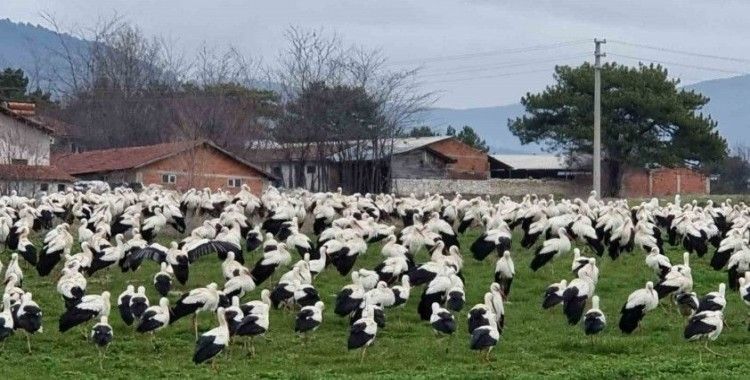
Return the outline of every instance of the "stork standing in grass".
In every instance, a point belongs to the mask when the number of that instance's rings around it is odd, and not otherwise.
[[[718,339],[724,327],[723,314],[721,311],[712,311],[708,310],[697,313],[690,318],[684,330],[684,338],[690,341],[705,339],[705,349],[718,356],[724,356],[708,348],[709,342]]]
[[[216,310],[222,303],[220,294],[215,283],[211,283],[205,287],[194,289],[184,294],[178,299],[173,308],[170,320],[170,325],[186,315],[192,315],[192,323],[196,338],[198,337],[198,325],[197,316],[199,313],[207,311],[212,312]]]
[[[114,336],[112,327],[108,324],[108,315],[102,315],[99,322],[93,326],[91,333],[91,340],[97,347],[99,351],[99,366],[103,371],[103,358],[105,357],[106,349],[112,341]]]
[[[193,357],[193,361],[196,365],[211,360],[211,365],[214,370],[217,370],[214,358],[229,344],[229,332],[225,316],[223,307],[219,307],[216,311],[216,315],[219,325],[215,328],[201,335],[197,340]]]
[[[592,307],[585,313],[584,318],[584,331],[586,335],[591,336],[593,341],[593,336],[603,331],[606,326],[606,318],[603,312],[600,308],[600,297],[596,295],[592,297]]]
[[[155,332],[160,330],[169,325],[171,313],[169,307],[169,299],[163,296],[160,300],[158,305],[151,306],[144,312],[139,321],[136,331],[140,333],[150,333],[154,348],[158,347],[155,342]]]
[[[626,334],[632,333],[641,323],[646,313],[656,308],[659,302],[659,297],[657,292],[654,288],[653,284],[650,280],[643,289],[638,289],[630,294],[626,302],[621,309],[621,317],[619,323],[619,327],[622,332]]]
[[[541,247],[537,249],[535,255],[530,264],[532,270],[536,271],[554,259],[570,251],[571,247],[571,243],[567,231],[563,228],[559,228],[558,233],[559,237],[546,240]]]
[[[497,261],[495,268],[495,282],[499,284],[506,299],[509,297],[512,283],[515,273],[515,267],[510,253],[507,249]]]
[[[82,297],[80,302],[74,306],[68,309],[61,316],[59,320],[59,330],[61,333],[81,324],[96,317],[108,316],[110,312],[110,294],[107,290],[99,295],[89,295]]]
[[[348,340],[348,349],[362,349],[360,362],[363,362],[365,357],[367,348],[373,343],[376,337],[378,329],[378,326],[374,319],[375,309],[375,305],[369,305],[362,311],[362,317],[352,324]]]
[[[307,342],[310,333],[314,332],[322,324],[323,318],[324,303],[318,300],[315,305],[303,307],[297,315],[295,322],[295,332],[301,335],[304,342]]]

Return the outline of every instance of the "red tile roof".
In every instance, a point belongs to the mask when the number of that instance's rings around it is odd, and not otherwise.
[[[69,174],[75,175],[133,169],[142,167],[205,144],[227,155],[246,166],[251,167],[270,179],[275,179],[275,177],[261,168],[244,160],[206,140],[195,140],[152,145],[88,151],[80,153],[70,153],[52,156],[52,161]]]
[[[47,181],[74,182],[75,178],[54,166],[13,165],[0,165],[0,181],[4,180],[8,181],[38,181],[42,182]]]
[[[54,130],[42,121],[38,120],[35,114],[35,105],[32,103],[8,102],[0,102],[0,114],[4,114],[21,122],[50,134],[54,134]]]

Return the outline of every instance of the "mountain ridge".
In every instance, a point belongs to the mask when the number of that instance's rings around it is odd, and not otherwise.
[[[41,72],[37,61],[42,57],[54,60],[51,66],[64,69],[65,61],[60,57],[52,53],[60,47],[60,37],[65,43],[74,48],[84,48],[88,42],[66,34],[60,35],[42,26],[28,23],[17,23],[7,19],[0,19],[0,63],[0,68],[8,67],[19,68],[30,74],[37,74],[37,85],[45,90],[54,89],[54,75],[50,72]],[[429,108],[420,115],[418,125],[427,125],[444,134],[448,124],[458,129],[465,125],[471,126],[486,140],[493,153],[538,153],[542,151],[542,146],[535,144],[524,145],[508,130],[507,120],[523,115],[525,109],[518,103],[505,105],[457,109],[446,107]],[[699,91],[712,99],[703,111],[719,123],[719,131],[727,140],[730,148],[741,144],[750,145],[750,99],[750,75],[708,80],[688,85],[683,88]]]

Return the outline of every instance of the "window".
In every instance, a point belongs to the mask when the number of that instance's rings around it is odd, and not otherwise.
[[[57,187],[57,191],[60,192],[64,192],[66,189],[66,185],[64,184],[58,184]]]
[[[11,159],[11,164],[14,165],[28,165],[28,159]]]
[[[49,184],[47,183],[44,183],[40,184],[40,191],[44,191],[45,192],[49,190]]]
[[[314,174],[316,173],[316,169],[315,166],[311,165],[308,165],[306,168],[306,173],[309,174]]]
[[[237,188],[242,186],[242,179],[236,178],[230,178],[228,181],[228,187],[233,188]]]
[[[176,175],[171,173],[167,173],[162,175],[162,183],[172,184],[176,183]]]
[[[282,168],[278,166],[274,167],[273,166],[272,171],[273,175],[280,178],[282,177]]]

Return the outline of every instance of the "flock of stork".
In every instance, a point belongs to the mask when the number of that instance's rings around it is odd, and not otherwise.
[[[703,256],[712,250],[711,267],[728,272],[727,284],[750,306],[750,208],[743,204],[682,203],[679,196],[664,206],[656,199],[630,207],[625,200],[601,201],[594,192],[586,199],[558,199],[528,195],[521,200],[453,197],[425,194],[423,198],[376,194],[313,193],[300,190],[283,192],[271,187],[256,197],[245,186],[235,195],[222,191],[191,189],[183,194],[153,186],[138,193],[121,187],[104,193],[65,191],[30,199],[13,194],[0,197],[0,240],[12,254],[4,273],[3,307],[0,316],[0,342],[21,330],[26,336],[27,348],[31,353],[31,335],[42,331],[43,309],[25,289],[22,265],[43,277],[53,275],[65,308],[59,319],[59,332],[79,327],[102,352],[114,339],[110,323],[111,293],[87,294],[87,280],[105,268],[117,267],[125,274],[138,271],[144,260],[153,260],[161,266],[153,278],[153,287],[162,297],[152,306],[143,286],[114,289],[119,316],[138,333],[154,334],[190,315],[197,342],[192,360],[197,364],[211,360],[231,343],[241,340],[251,356],[255,353],[253,338],[263,336],[269,329],[270,308],[296,309],[295,331],[305,338],[323,323],[324,305],[313,282],[323,270],[334,270],[352,281],[338,292],[333,311],[351,321],[347,348],[361,350],[361,358],[386,324],[386,309],[405,306],[415,287],[423,287],[416,312],[438,335],[456,332],[456,314],[465,308],[464,281],[463,269],[464,259],[458,237],[473,227],[484,231],[467,249],[476,261],[496,253],[495,276],[483,301],[468,309],[467,322],[471,350],[485,351],[484,359],[501,338],[505,324],[505,302],[510,295],[515,269],[510,250],[515,228],[522,247],[536,250],[530,266],[533,272],[573,250],[571,270],[575,278],[550,285],[543,294],[542,307],[548,309],[561,305],[569,325],[582,324],[586,335],[596,335],[608,325],[595,291],[599,276],[596,257],[584,257],[576,244],[615,261],[622,252],[645,251],[645,264],[655,272],[655,278],[630,294],[621,309],[618,328],[628,335],[638,328],[645,315],[668,296],[686,318],[685,339],[713,341],[721,334],[726,301],[725,284],[717,284],[718,290],[699,297],[694,291],[689,255]],[[191,265],[205,256],[216,254],[221,261],[224,286],[212,283],[185,292],[172,303],[168,297],[175,284],[189,284]],[[373,269],[354,269],[357,258],[376,242],[384,259]],[[663,251],[666,244],[685,247],[683,263],[673,265]],[[196,317],[203,312],[216,315],[217,327],[200,334]],[[246,294],[263,285],[259,300],[242,301]],[[245,257],[257,250],[262,252],[254,265],[247,265]],[[420,263],[417,258],[425,247],[430,258]],[[32,232],[43,238],[38,244],[29,239]],[[186,235],[186,221],[197,226]],[[158,243],[181,236],[165,246]]]

